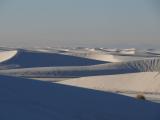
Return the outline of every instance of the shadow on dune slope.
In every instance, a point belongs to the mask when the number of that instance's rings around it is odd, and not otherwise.
[[[20,78],[3,76],[0,76],[0,120],[7,120],[11,119],[18,120],[160,120],[159,110],[160,112],[160,105],[148,102],[138,101],[131,98],[110,93],[101,92],[92,90],[68,86],[63,85],[32,80]]]
[[[72,66],[62,67],[46,67],[28,68],[20,69],[2,70],[1,69],[0,74],[6,75],[19,76],[32,78],[36,77],[41,78],[39,77],[48,78],[57,77],[61,78],[84,77],[88,76],[105,75],[124,74],[129,73],[148,72],[155,72],[160,71],[160,59],[158,59],[152,58],[154,59],[141,60],[129,62],[115,63],[110,63],[97,65],[87,66],[78,66],[70,67]]]
[[[64,55],[56,53],[48,53],[32,51],[23,50],[19,50],[17,54],[17,55],[10,59],[6,61],[1,63],[1,65],[14,65],[19,67],[20,68],[26,67],[24,68],[33,67],[40,67],[57,66],[77,66],[94,65],[98,64],[107,63],[103,61],[93,60],[85,58],[77,57],[68,55]]]

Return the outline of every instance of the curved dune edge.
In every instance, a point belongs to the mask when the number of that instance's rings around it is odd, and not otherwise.
[[[17,55],[18,51],[17,50],[14,50],[10,51],[6,51],[0,52],[0,62],[3,62],[12,58],[16,55]]]
[[[65,55],[57,53],[48,53],[29,50],[25,50],[21,49],[17,51],[16,52],[12,58],[3,60],[3,65],[14,65],[16,69],[17,65],[19,69],[20,68],[26,68],[39,67],[62,66],[79,66],[94,65],[107,63],[107,62],[96,60],[86,58],[75,56],[69,55]],[[9,53],[4,55],[9,55],[13,52]],[[18,55],[17,53],[18,51]],[[15,55],[17,56],[14,56]]]

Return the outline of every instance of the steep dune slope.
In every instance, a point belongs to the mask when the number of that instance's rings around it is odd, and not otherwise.
[[[0,76],[0,118],[3,120],[7,120],[11,119],[18,120],[120,120],[118,119],[127,120],[160,120],[159,110],[160,112],[160,105],[158,104],[142,101],[138,101],[131,98],[119,95],[86,89],[68,86],[52,83],[43,82],[20,78],[3,76]]]

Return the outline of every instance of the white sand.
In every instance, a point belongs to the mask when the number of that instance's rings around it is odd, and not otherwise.
[[[6,51],[0,52],[0,62],[3,62],[10,59],[16,55],[18,53],[17,50],[12,50],[14,51]]]
[[[110,62],[124,62],[129,61],[142,60],[147,59],[149,55],[144,55],[145,53],[146,52],[142,53],[138,53],[141,51],[135,51],[137,50],[133,48],[129,49],[88,49],[90,48],[86,49],[84,48],[82,49],[77,49],[71,50],[73,49],[68,49],[68,50],[63,52],[62,50],[61,53],[62,54],[71,55],[81,57],[97,60],[105,61]]]
[[[160,76],[156,71],[160,70],[160,60],[156,59],[137,61],[137,56],[124,56],[107,54],[102,52],[99,52],[95,49],[85,48],[87,49],[76,49],[72,51],[68,50],[63,50],[56,54],[46,51],[37,52],[33,51],[22,50],[21,53],[16,56],[15,59],[11,59],[17,54],[17,51],[8,51],[0,53],[0,61],[11,60],[1,64],[1,66],[9,65],[11,67],[0,71],[0,119],[5,120],[13,119],[14,120],[120,120],[118,119],[127,120],[159,120],[160,116],[159,114],[160,108],[159,104],[146,101],[137,100],[130,97],[119,95],[116,93],[125,94],[132,93],[159,94],[160,90]],[[93,65],[87,66],[89,62],[94,60],[85,60],[85,58],[90,58],[104,61],[121,62],[97,65],[102,62],[95,61]],[[129,50],[123,50],[122,54],[134,54]],[[152,96],[150,96],[153,102],[160,98],[156,96],[156,99]],[[36,79],[24,79],[24,77],[29,78],[33,77]],[[12,66],[15,64],[20,66],[19,68]],[[70,79],[69,77],[82,77],[80,78],[74,78]],[[72,63],[77,61],[74,67]],[[83,67],[81,63],[86,63]],[[68,53],[64,55],[63,51]],[[88,50],[88,54],[84,52]],[[123,62],[125,61],[133,61],[131,62]],[[137,73],[129,73],[131,72],[139,72]],[[12,76],[20,76],[18,77],[10,77]],[[143,72],[145,71],[151,71],[149,72]],[[73,57],[78,56],[80,57]]]
[[[160,74],[159,76],[157,72],[145,72],[141,73],[135,73],[127,74],[113,75],[99,76],[85,77],[73,79],[66,80],[64,81],[60,81],[59,83],[67,85],[69,85],[81,87],[93,89],[105,91],[126,91],[143,92],[148,92],[159,93],[160,91]]]

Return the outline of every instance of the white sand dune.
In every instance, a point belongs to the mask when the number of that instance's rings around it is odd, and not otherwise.
[[[12,58],[16,56],[18,52],[17,50],[13,50],[11,51],[1,51],[0,54],[0,62],[3,62]]]
[[[129,55],[135,55],[135,49],[124,49],[119,52],[120,54]]]
[[[124,62],[129,61],[140,60],[147,59],[144,57],[138,56],[140,57],[136,56],[126,56],[128,55],[124,56],[118,55],[114,55],[107,53],[102,53],[94,52],[91,52],[82,54],[74,53],[69,54],[71,55],[78,56],[91,59],[99,60],[109,62]]]
[[[134,49],[136,48],[126,49],[113,49],[113,50],[101,48],[77,48],[73,49],[69,48],[43,48],[45,49],[39,48],[35,48],[37,49],[32,49],[30,50],[44,53],[57,53],[57,54],[73,56],[77,57],[86,58],[94,60],[110,62],[122,62],[138,60],[142,60],[155,57],[157,58],[158,56],[154,54],[146,54],[146,52],[145,51],[141,51]]]
[[[127,97],[107,92],[102,92],[89,89],[86,89],[57,84],[38,81],[20,78],[3,76],[0,76],[0,116],[1,120],[11,120],[9,119],[18,120],[120,120],[118,119],[127,120],[160,120],[159,110],[160,112],[160,105],[158,104],[145,101],[137,100]]]
[[[118,63],[110,63],[97,65],[87,66],[83,66],[65,67],[43,67],[29,68],[17,69],[1,70],[0,73],[1,74],[17,76],[27,77],[31,78],[36,77],[41,77],[45,78],[50,77],[69,78],[78,77],[83,77],[101,75],[106,75],[125,74],[129,73],[148,72],[155,72],[160,71],[160,59],[147,59],[149,60],[144,60],[128,62]]]
[[[141,56],[143,57],[139,56],[130,56],[124,55],[126,56],[119,55],[105,54],[91,54],[87,56],[84,57],[88,58],[98,60],[110,62],[125,62],[139,60],[143,60],[148,58]],[[127,54],[126,52],[125,54]]]
[[[155,49],[152,49],[145,51],[150,54],[156,55],[160,55],[160,50]]]
[[[100,50],[111,53],[116,53],[122,55],[136,55],[136,49],[135,48],[121,49],[116,49],[118,48],[112,49],[104,48],[100,48]]]
[[[142,60],[151,58],[155,58],[159,57],[159,56],[152,54],[145,54],[147,53],[143,51],[135,51],[137,50],[133,48],[129,49],[106,49],[100,48],[92,49],[86,48],[88,49],[82,48],[84,49],[67,49],[67,51],[62,51],[60,52],[61,54],[70,55],[86,58],[97,60],[109,62],[125,62],[138,60]]]
[[[80,78],[68,79],[62,81],[58,81],[58,83],[68,85],[84,88],[88,88],[90,89],[103,91],[107,92],[107,91],[119,94],[124,94],[122,95],[130,96],[135,98],[138,94],[140,94],[144,95],[147,100],[155,102],[160,103],[160,74],[157,72],[145,72],[143,73],[136,73],[126,74],[114,75],[98,76],[84,77]]]
[[[160,75],[158,75],[158,72],[141,72],[143,73],[138,73],[124,74],[116,75],[98,76],[86,77],[71,79],[66,80],[58,82],[67,85],[69,85],[81,87],[93,89],[105,91],[121,91],[128,92],[126,91],[135,92],[143,92],[156,93],[160,93],[160,87],[159,89],[160,81]]]
[[[160,120],[159,110],[160,112],[160,105],[152,102],[137,100],[130,97],[119,95],[116,93],[132,96],[131,94],[143,93],[143,94],[147,95],[147,100],[155,101],[156,99],[160,100],[160,75],[157,74],[160,70],[160,60],[158,56],[154,54],[140,52],[137,54],[134,49],[122,49],[118,51],[110,50],[110,53],[103,49],[78,48],[74,49],[39,49],[37,51],[32,49],[28,50],[20,49],[16,51],[16,50],[0,52],[0,107],[0,119],[5,120],[5,119],[28,120],[102,120]],[[113,52],[117,52],[116,54],[112,54]],[[31,78],[29,79],[23,79],[25,78]],[[30,79],[32,78],[37,80]]]
[[[36,51],[24,50],[20,49],[22,50],[18,50],[18,54],[17,51],[13,52],[4,53],[5,57],[5,61],[2,62],[1,65],[14,65],[19,68],[37,67],[41,67],[58,66],[77,66],[94,65],[99,64],[106,63],[106,62],[95,60],[79,57],[74,56],[70,55],[66,55],[55,53],[48,53]],[[11,59],[6,59],[9,58]],[[15,55],[16,53],[16,57]]]

